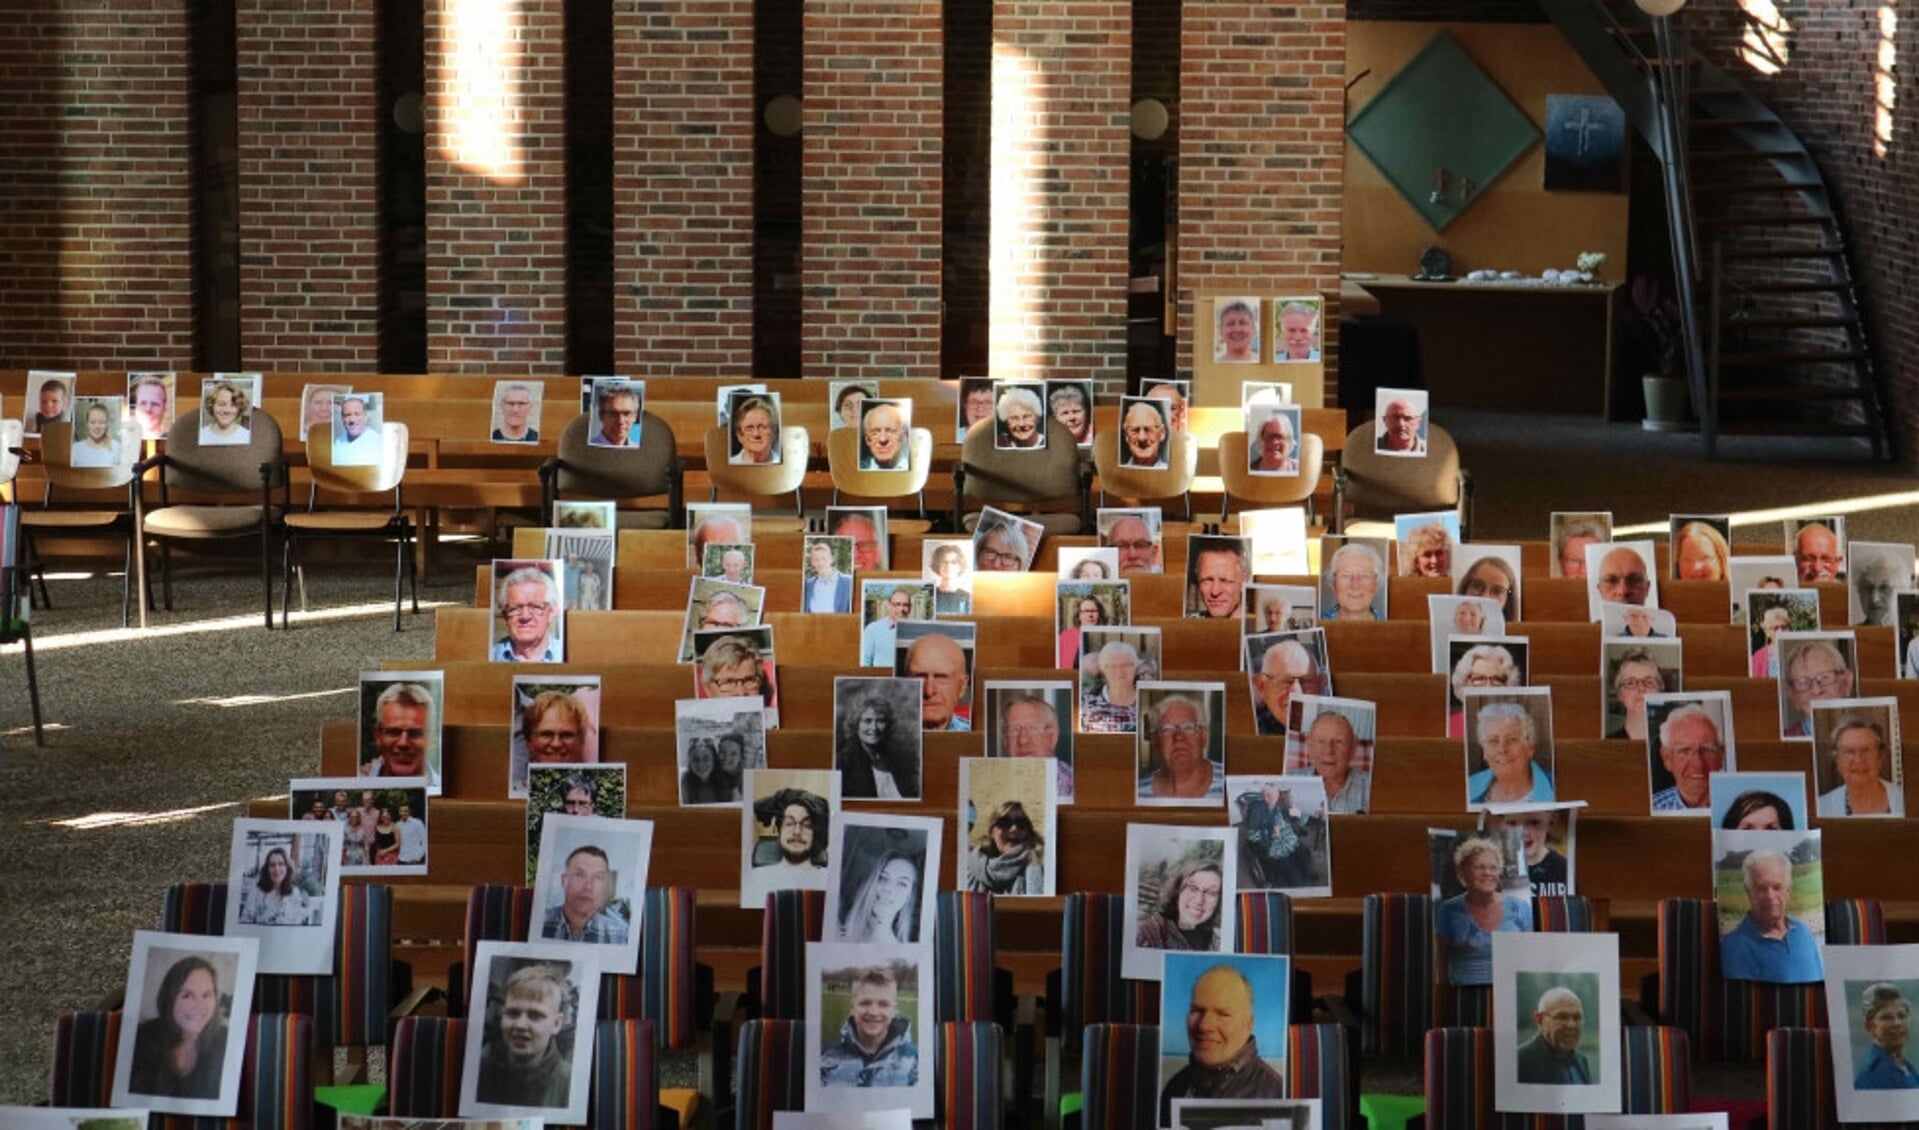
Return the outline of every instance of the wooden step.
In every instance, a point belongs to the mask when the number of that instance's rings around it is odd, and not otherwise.
[[[1772,261],[1819,258],[1830,259],[1841,259],[1845,255],[1842,247],[1820,245],[1798,248],[1735,249],[1723,250],[1721,254],[1722,261],[1728,262],[1749,261]]]
[[[1740,292],[1754,294],[1792,294],[1815,293],[1838,293],[1851,291],[1850,283],[1842,281],[1827,281],[1825,282],[1791,282],[1745,283],[1735,284]]]
[[[1696,146],[1689,148],[1688,156],[1696,161],[1721,161],[1736,162],[1783,159],[1810,159],[1810,154],[1800,147],[1773,147],[1743,146],[1733,147],[1711,146]]]
[[[1862,350],[1833,350],[1798,348],[1777,348],[1752,350],[1720,354],[1721,368],[1744,367],[1775,367],[1831,363],[1836,364],[1848,364],[1868,360],[1868,355]]]
[[[1863,390],[1833,387],[1790,385],[1755,387],[1722,387],[1718,396],[1722,403],[1753,404],[1778,404],[1807,402],[1860,400],[1866,396]]]
[[[1825,193],[1825,184],[1818,182],[1797,183],[1786,181],[1733,180],[1705,181],[1695,180],[1691,188],[1695,194],[1714,193],[1734,193],[1747,194],[1793,192],[1812,192]]]
[[[1701,226],[1716,227],[1791,226],[1821,225],[1831,222],[1831,217],[1799,213],[1764,213],[1736,216],[1709,216],[1699,218]]]
[[[1747,420],[1721,420],[1717,430],[1723,435],[1812,436],[1849,437],[1876,440],[1876,429],[1868,423],[1851,423],[1798,419],[1774,420],[1765,419]]]
[[[1861,320],[1855,315],[1835,315],[1831,316],[1795,316],[1734,318],[1730,316],[1722,319],[1722,324],[1742,330],[1761,329],[1805,329],[1846,328],[1860,326]]]

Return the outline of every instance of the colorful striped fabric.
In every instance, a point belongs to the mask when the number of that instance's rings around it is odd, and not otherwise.
[[[768,1019],[802,1020],[806,1015],[805,943],[822,941],[825,914],[824,891],[777,890],[768,893],[763,920],[762,940],[761,1015]]]
[[[1769,1127],[1779,1130],[1835,1130],[1837,1122],[1829,1031],[1799,1027],[1779,1027],[1766,1034],[1766,1084]]]
[[[1540,896],[1534,899],[1534,928],[1537,933],[1586,933],[1594,931],[1595,917],[1590,900],[1583,896],[1567,895],[1563,896]]]
[[[449,1013],[463,1017],[471,997],[471,981],[478,944],[482,941],[525,942],[529,935],[533,903],[533,891],[529,887],[489,884],[475,887],[469,895],[464,938],[463,961],[458,967],[449,969]],[[456,983],[460,990],[456,996],[452,990]]]
[[[1435,1005],[1434,1022],[1439,1027],[1484,1027],[1490,1025],[1491,1009],[1490,985],[1462,985],[1434,984]]]
[[[1420,1054],[1425,1035],[1431,1023],[1434,994],[1432,909],[1428,894],[1378,893],[1365,896],[1362,913],[1361,1028],[1362,1054],[1409,1057]]]
[[[1284,1077],[1289,1098],[1321,1098],[1320,1130],[1348,1130],[1359,1126],[1357,1076],[1349,1070],[1349,1035],[1339,1024],[1296,1024],[1289,1027]]]
[[[397,1118],[435,1119],[456,1117],[462,1069],[466,1022],[462,1019],[426,1016],[408,1016],[395,1023],[391,1040],[388,1073],[389,1113]]]
[[[774,1113],[781,1111],[801,1111],[804,1103],[805,1035],[808,1026],[802,1021],[777,1019],[747,1021],[740,1030],[734,1087],[737,1109],[735,1130],[771,1130]]]
[[[1825,910],[1826,928],[1825,945],[1887,945],[1886,921],[1882,905],[1878,899],[1862,898],[1843,900],[1828,900]]]
[[[1483,1130],[1494,1125],[1494,1087],[1491,1031],[1481,1027],[1447,1027],[1432,1029],[1424,1034],[1424,1081],[1426,1130]]]
[[[588,1124],[596,1130],[652,1130],[659,1122],[659,1058],[657,1037],[652,1021],[645,1019],[599,1020],[595,1030]]]
[[[1238,894],[1237,937],[1235,951],[1243,954],[1290,955],[1292,951],[1293,910],[1291,897],[1280,891],[1249,891]]]
[[[937,1124],[944,1130],[999,1130],[1005,1118],[1000,1086],[1002,1055],[1001,1031],[997,1024],[988,1020],[964,1023],[940,1022],[936,1031],[938,1064],[935,1076]]]
[[[220,937],[224,931],[228,886],[225,882],[213,883],[182,883],[172,885],[165,889],[159,929],[164,932]]]
[[[935,961],[935,1020],[940,1024],[995,1020],[995,925],[993,896],[983,892],[940,891],[936,894]]]
[[[696,1046],[700,1035],[696,1007],[696,952],[695,911],[697,892],[692,888],[647,888],[644,901],[638,975],[604,974],[599,999],[599,1017],[603,1020],[647,1019],[667,1047],[682,1051]]]
[[[1766,1032],[1775,1027],[1825,1027],[1826,1021],[1825,997],[1821,983],[1791,985],[1723,980],[1719,966],[1720,942],[1716,905],[1712,900],[1670,899],[1660,902],[1659,933],[1660,1021],[1686,1030],[1695,1048],[1709,1062],[1753,1063],[1765,1058]]]
[[[309,1130],[312,1124],[314,1025],[310,1016],[279,1013],[256,1013],[250,1026],[236,1126],[244,1126],[251,1130]],[[187,1120],[204,1126],[206,1120]]]
[[[1685,1030],[1666,1026],[1629,1026],[1622,1029],[1622,1100],[1624,1113],[1643,1114],[1685,1113],[1690,1110],[1690,1046]]]
[[[1159,1027],[1155,1024],[1097,1024],[1085,1027],[1082,1064],[1083,1126],[1103,1130],[1152,1130],[1158,1123]]]
[[[122,1015],[120,1011],[80,1011],[64,1013],[56,1020],[51,1077],[51,1105],[58,1107],[104,1108],[110,1106],[113,1073],[116,1065]]]
[[[1084,1028],[1099,1023],[1156,1024],[1158,1020],[1157,983],[1125,980],[1121,975],[1124,940],[1130,935],[1125,922],[1123,897],[1118,894],[1075,892],[1067,895],[1063,914],[1062,973],[1058,1005],[1061,1044],[1068,1053],[1078,1049]]]

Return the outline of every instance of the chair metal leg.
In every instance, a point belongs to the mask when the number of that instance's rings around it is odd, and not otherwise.
[[[396,556],[394,584],[394,632],[402,631],[402,607],[403,585],[407,556],[407,540],[403,527],[395,541]]]
[[[263,521],[261,532],[261,555],[260,560],[264,597],[264,626],[269,632],[272,628],[272,582],[271,559],[272,537],[271,528]]]
[[[412,613],[416,615],[420,612],[418,597],[419,575],[419,555],[417,549],[419,530],[410,520],[406,525],[405,532],[409,542],[407,557],[412,607]]]
[[[295,538],[290,530],[283,539],[282,552],[282,628],[290,631],[290,605],[293,589],[292,581],[294,570]]]
[[[133,533],[128,533],[123,560],[123,629],[131,626],[131,611],[135,569]]]
[[[801,488],[796,488],[794,492],[795,498],[795,511],[796,517],[804,517],[804,507]]]
[[[168,612],[174,611],[174,602],[171,569],[171,559],[170,542],[164,540],[160,543],[162,559],[162,584],[163,607]]]
[[[38,600],[36,607],[49,610],[52,606],[46,583],[44,565],[37,548],[36,540],[32,532],[27,532],[24,539],[29,565],[29,585],[28,590],[31,604],[33,597],[35,584],[37,584]]]
[[[31,635],[30,625],[23,624],[21,631],[29,694],[30,707],[36,747],[45,747],[43,719]]]

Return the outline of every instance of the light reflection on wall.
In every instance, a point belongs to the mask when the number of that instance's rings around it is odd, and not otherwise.
[[[502,184],[518,184],[524,177],[523,152],[518,140],[521,117],[518,84],[522,50],[516,16],[520,0],[444,0],[447,6],[448,61],[445,103],[447,118],[447,157],[458,166]]]
[[[995,41],[992,80],[991,159],[991,206],[989,248],[989,374],[996,378],[1035,376],[1039,310],[1032,267],[1036,253],[1028,247],[1042,208],[1034,189],[1044,169],[1041,147],[1034,135],[1041,117],[1030,66],[1019,50]]]
[[[1883,158],[1887,156],[1892,141],[1896,100],[1896,81],[1895,69],[1897,54],[1895,39],[1897,16],[1894,4],[1889,1],[1878,8],[1879,42],[1873,67],[1875,112],[1874,133],[1874,155]]]
[[[1771,0],[1740,0],[1740,7],[1746,18],[1744,31],[1738,54],[1741,59],[1759,73],[1767,75],[1777,74],[1786,67],[1789,57],[1789,41],[1792,31],[1790,23]]]

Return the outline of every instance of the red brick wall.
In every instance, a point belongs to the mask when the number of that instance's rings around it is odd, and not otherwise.
[[[190,367],[193,358],[187,107],[188,81],[185,9],[177,0],[12,0],[0,29],[0,72],[6,75],[7,94],[0,104],[0,299],[0,367],[42,366],[72,368]]]
[[[1180,372],[1191,372],[1195,292],[1275,294],[1316,292],[1326,296],[1327,403],[1333,404],[1343,169],[1344,7],[1324,0],[1297,4],[1184,0],[1182,25],[1177,286]]]
[[[427,0],[427,51],[428,366],[433,372],[524,373],[533,368],[561,372],[565,357],[565,188],[562,6],[554,0],[490,0],[486,3]],[[464,34],[479,36],[480,19],[456,30],[453,15],[501,12],[499,43],[480,45],[497,51],[506,99],[490,101],[463,88],[454,70]],[[496,142],[499,149],[474,151],[462,144],[467,137]],[[471,111],[475,128],[470,134],[455,130],[462,113]],[[475,152],[488,155],[483,162],[470,159]]]
[[[1023,135],[994,141],[999,157],[1014,149],[1022,176],[1010,179],[996,156],[993,192],[1023,199],[1018,237],[995,242],[994,289],[1018,285],[1012,305],[1001,304],[992,327],[992,376],[1012,378],[1101,378],[1115,395],[1125,379],[1130,168],[1131,0],[996,0],[993,17],[995,52],[1007,63],[1025,70]],[[993,95],[1002,104],[1013,92],[1003,83]],[[996,110],[995,124],[1007,119]]]
[[[615,9],[615,186],[616,362],[621,371],[666,376],[681,373],[745,377],[752,372],[754,51],[752,0],[704,0],[696,5],[622,4]]]
[[[248,367],[319,372],[369,372],[378,368],[377,182],[375,0],[241,0],[236,14],[239,93],[240,195],[242,246],[240,307],[242,355]]]
[[[1763,76],[1736,56],[1748,23],[1734,0],[1703,0],[1686,8],[1679,24],[1697,46],[1787,121],[1818,160],[1841,216],[1868,319],[1891,394],[1891,431],[1897,448],[1907,463],[1919,462],[1919,328],[1910,315],[1919,302],[1919,280],[1911,265],[1919,259],[1919,135],[1913,124],[1919,108],[1919,89],[1909,78],[1919,57],[1919,33],[1910,12],[1901,12],[1894,35],[1896,88],[1893,137],[1884,157],[1875,154],[1875,68],[1881,37],[1879,4],[1854,5],[1836,0],[1812,0],[1780,6],[1791,26],[1783,68],[1775,76]]]
[[[939,376],[941,267],[941,6],[938,0],[809,0],[805,7],[803,288],[803,373],[810,378],[933,378]]]

